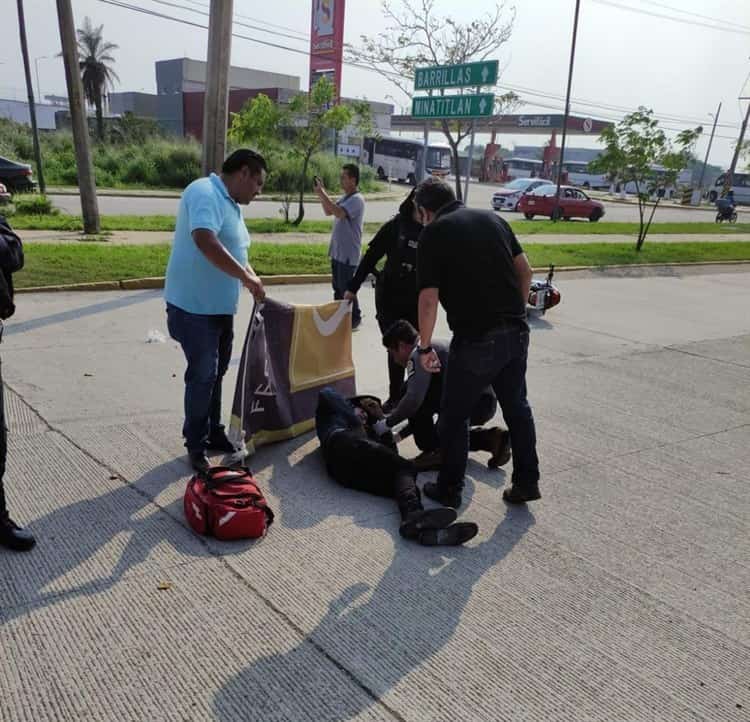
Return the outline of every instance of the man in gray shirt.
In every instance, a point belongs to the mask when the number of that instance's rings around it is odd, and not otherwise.
[[[356,272],[360,260],[365,208],[365,201],[358,188],[359,180],[359,167],[354,164],[347,164],[342,167],[341,184],[344,194],[336,203],[329,197],[320,179],[316,177],[314,187],[326,215],[334,215],[334,224],[329,249],[329,255],[331,259],[332,279],[335,300],[342,300]],[[352,326],[355,330],[361,324],[361,311],[356,297],[353,302],[352,317]]]
[[[440,443],[434,418],[440,409],[444,375],[448,367],[449,342],[433,340],[431,344],[440,361],[440,371],[436,373],[427,372],[420,363],[418,346],[419,336],[415,328],[408,321],[400,320],[393,324],[383,336],[383,344],[395,362],[407,368],[406,390],[397,407],[374,427],[377,433],[385,434],[407,419],[416,444],[422,453],[413,461],[416,469],[423,471],[440,469],[441,460]],[[493,428],[470,428],[470,450],[491,452],[488,468],[496,468],[505,464],[511,458],[509,431],[497,427]],[[482,393],[471,415],[470,427],[480,427],[494,417],[497,409],[497,401],[493,388],[487,387]]]

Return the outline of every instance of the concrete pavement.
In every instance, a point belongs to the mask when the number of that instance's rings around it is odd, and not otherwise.
[[[0,556],[0,721],[43,722],[50,720],[311,720],[467,720],[746,720],[750,706],[750,542],[748,538],[750,439],[750,273],[680,274],[663,277],[565,279],[562,305],[533,322],[528,389],[537,420],[544,498],[526,509],[510,509],[499,500],[509,470],[489,473],[480,454],[472,456],[462,518],[478,521],[481,534],[464,549],[425,549],[400,540],[394,504],[336,487],[326,478],[311,435],[261,450],[251,462],[278,518],[263,542],[228,544],[197,538],[185,527],[180,501],[188,474],[179,437],[183,360],[174,342],[146,344],[150,329],[165,330],[163,304],[158,291],[23,296],[2,347],[11,431],[7,486],[13,510],[40,538],[33,554]],[[361,295],[367,320],[353,341],[360,390],[383,394],[387,380],[368,287]],[[327,287],[274,288],[274,295],[301,304],[329,298]],[[245,303],[236,326],[241,337],[250,312]],[[228,405],[236,371],[236,357],[224,393]]]
[[[81,232],[61,231],[19,231],[25,243],[82,243],[100,245],[133,245],[172,244],[173,232],[133,231],[118,231],[102,233],[99,241],[89,241]],[[621,243],[632,244],[636,241],[634,235],[618,234],[527,234],[518,234],[521,244]],[[646,243],[683,243],[750,242],[750,234],[729,232],[718,234],[649,234]],[[252,234],[252,243],[287,244],[327,244],[330,239],[330,233],[275,233],[261,234]],[[375,234],[365,233],[364,242],[368,243]]]

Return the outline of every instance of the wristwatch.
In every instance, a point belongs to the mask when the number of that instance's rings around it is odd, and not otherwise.
[[[419,355],[425,355],[430,353],[434,351],[433,346],[421,347],[418,346],[417,351]]]

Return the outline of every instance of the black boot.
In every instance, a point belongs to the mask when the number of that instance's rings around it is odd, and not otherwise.
[[[426,482],[423,487],[424,494],[431,499],[445,506],[457,509],[461,507],[461,488],[457,487],[445,488],[440,485],[436,482]]]
[[[210,467],[210,463],[204,450],[197,451],[189,451],[189,458],[190,464],[195,471],[199,473],[204,473],[208,471]]]
[[[29,551],[35,546],[36,541],[33,535],[27,530],[20,527],[11,520],[7,512],[4,512],[0,514],[0,546],[17,551]]]
[[[541,498],[541,494],[539,489],[538,482],[514,482],[510,489],[505,489],[503,493],[503,499],[507,502],[513,504],[522,504],[531,501],[537,500]]]
[[[470,432],[470,451],[488,451],[491,455],[487,463],[488,468],[493,469],[503,466],[510,460],[511,454],[510,433],[506,430],[497,427],[489,429],[472,429]]]
[[[237,449],[228,438],[225,432],[222,430],[211,434],[205,444],[207,450],[228,453],[234,453]]]
[[[434,531],[445,529],[455,521],[457,514],[455,510],[447,507],[425,510],[416,510],[406,515],[401,524],[399,530],[402,537],[413,540],[419,540],[421,535],[425,530]]]
[[[478,526],[472,522],[459,522],[451,525],[443,529],[428,529],[421,532],[418,540],[421,545],[430,546],[458,546],[472,539],[478,532]]]

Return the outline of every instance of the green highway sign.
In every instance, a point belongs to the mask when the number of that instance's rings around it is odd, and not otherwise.
[[[413,98],[412,105],[412,117],[424,119],[458,119],[482,117],[493,115],[495,98],[493,94],[476,94],[472,95],[434,96],[426,96]]]
[[[476,87],[496,84],[498,76],[498,60],[489,60],[487,61],[462,64],[419,68],[415,71],[415,91],[438,89],[468,87]]]

